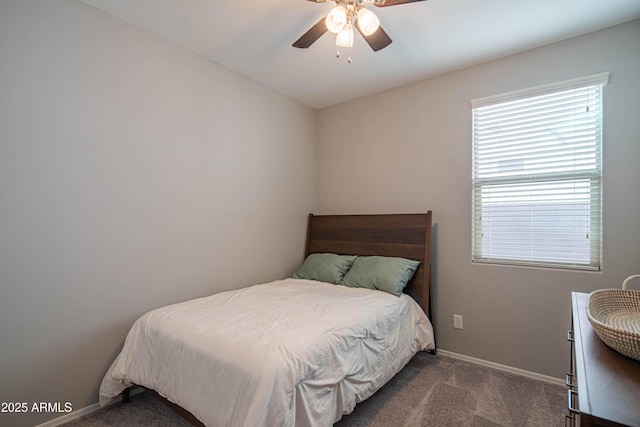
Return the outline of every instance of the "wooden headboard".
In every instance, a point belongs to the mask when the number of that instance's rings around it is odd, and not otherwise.
[[[432,220],[432,211],[421,214],[342,215],[317,215],[309,214],[305,257],[313,253],[334,253],[344,255],[355,255],[370,256],[375,255],[401,257],[421,261],[420,266],[404,291],[417,301],[433,323],[433,316],[431,292],[430,247]]]

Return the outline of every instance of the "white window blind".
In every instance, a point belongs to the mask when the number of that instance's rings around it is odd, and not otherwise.
[[[608,82],[608,72],[592,76],[472,101],[473,129],[473,240],[472,257],[474,262],[548,266],[571,268],[600,269],[601,217],[602,86]]]

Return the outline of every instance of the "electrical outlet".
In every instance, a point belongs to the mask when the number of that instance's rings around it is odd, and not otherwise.
[[[454,314],[453,317],[453,327],[456,329],[463,329],[463,316],[461,315]]]

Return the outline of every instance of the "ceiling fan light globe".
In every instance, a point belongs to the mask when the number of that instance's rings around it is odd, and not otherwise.
[[[380,22],[378,18],[374,13],[367,9],[363,7],[358,11],[357,18],[358,25],[360,29],[365,36],[368,36],[374,33],[380,27]]]
[[[340,47],[353,47],[354,35],[353,28],[352,24],[346,24],[343,29],[343,30],[338,33],[336,37],[336,45]]]
[[[331,32],[337,34],[342,31],[347,22],[347,9],[342,5],[338,5],[330,11],[325,20],[326,28]]]

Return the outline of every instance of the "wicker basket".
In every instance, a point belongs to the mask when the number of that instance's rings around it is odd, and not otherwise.
[[[636,360],[640,361],[640,291],[626,289],[628,282],[635,278],[640,278],[640,274],[628,277],[623,283],[622,289],[603,289],[595,291],[590,294],[587,310],[587,316],[596,333],[605,344],[622,354]]]

